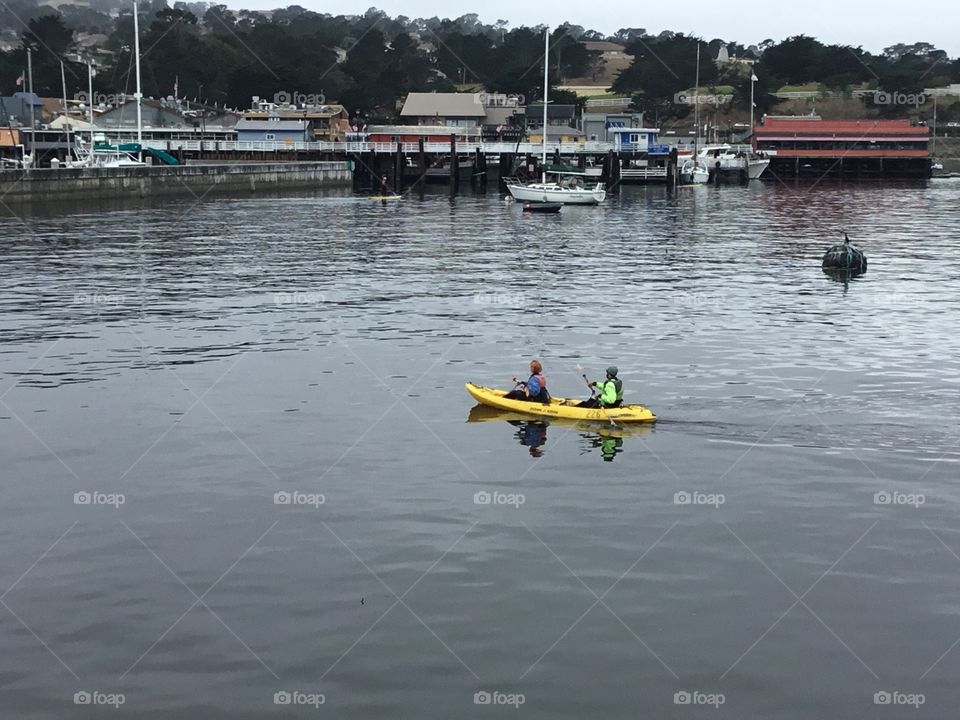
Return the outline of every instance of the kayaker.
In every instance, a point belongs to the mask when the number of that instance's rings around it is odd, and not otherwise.
[[[388,183],[388,179],[387,175],[383,175],[380,181],[379,193],[384,196],[388,196],[394,194],[390,188]]]
[[[550,402],[550,396],[546,387],[546,379],[542,373],[542,364],[537,360],[530,361],[530,376],[527,381],[523,382],[519,381],[515,376],[512,379],[519,387],[506,394],[505,398],[507,399],[546,403]]]
[[[612,366],[606,369],[606,379],[591,384],[590,387],[598,390],[599,394],[579,404],[579,407],[590,408],[607,408],[620,407],[622,403],[623,389],[623,383],[618,377],[618,367]]]

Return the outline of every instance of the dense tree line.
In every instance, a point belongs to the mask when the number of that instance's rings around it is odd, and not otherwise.
[[[146,96],[169,96],[177,85],[180,97],[195,98],[210,105],[246,108],[254,94],[271,100],[277,92],[297,92],[343,103],[353,112],[375,119],[394,117],[398,101],[409,91],[451,91],[458,85],[481,85],[488,91],[537,98],[542,77],[543,27],[509,28],[506,21],[483,25],[473,13],[456,19],[390,17],[375,8],[356,16],[331,16],[292,6],[270,12],[232,11],[224,5],[143,0],[140,9],[143,90]],[[603,63],[600,53],[588,51],[582,40],[607,40],[623,43],[634,62],[613,81],[613,91],[635,96],[642,108],[665,116],[686,114],[688,108],[678,107],[673,97],[695,85],[697,45],[701,46],[700,87],[727,86],[740,108],[748,106],[751,67],[738,63],[719,67],[714,61],[721,46],[727,44],[730,54],[756,61],[757,103],[762,112],[775,101],[768,93],[779,88],[820,83],[823,88],[842,91],[864,86],[900,93],[916,93],[927,87],[960,81],[960,61],[926,43],[893,46],[876,55],[857,47],[825,44],[803,35],[747,47],[721,38],[707,41],[672,31],[653,36],[640,28],[623,28],[610,37],[567,23],[551,31],[551,81],[596,76]],[[9,93],[25,65],[25,47],[34,49],[34,86],[39,95],[61,95],[60,59],[77,51],[79,33],[101,33],[107,39],[91,51],[99,65],[95,90],[105,93],[134,92],[132,5],[111,0],[93,0],[86,6],[37,7],[34,0],[13,0],[0,8],[0,27],[17,28],[19,47],[0,55],[0,92]],[[67,83],[70,96],[86,87],[86,68],[75,62],[67,62]]]

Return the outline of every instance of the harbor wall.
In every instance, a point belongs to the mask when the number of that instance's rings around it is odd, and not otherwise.
[[[352,162],[346,161],[292,163],[236,163],[104,168],[100,167],[16,170],[0,171],[0,198],[4,203],[35,202],[55,202],[60,199],[145,197],[182,194],[200,196],[214,192],[255,193],[259,191],[276,191],[279,187],[303,188],[351,187],[353,176]]]

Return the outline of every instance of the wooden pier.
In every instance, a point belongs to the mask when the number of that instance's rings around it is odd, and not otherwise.
[[[182,164],[217,163],[254,163],[348,161],[352,163],[354,188],[360,192],[380,188],[384,177],[389,188],[395,192],[402,192],[426,183],[448,185],[453,194],[467,186],[476,191],[505,190],[499,183],[505,178],[515,176],[537,178],[541,172],[542,147],[540,143],[521,142],[457,141],[452,137],[446,142],[251,142],[218,139],[206,140],[158,139],[143,138],[143,146],[168,152]],[[580,143],[547,143],[548,164],[563,164],[580,168],[612,189],[621,184],[669,184],[675,177],[676,155],[652,157],[644,149],[616,146],[612,143],[595,141]],[[38,133],[36,148],[43,162],[55,157],[62,162],[68,153],[65,133]],[[109,143],[132,142],[128,138],[110,137]]]

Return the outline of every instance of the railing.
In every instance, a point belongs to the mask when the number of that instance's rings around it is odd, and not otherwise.
[[[653,168],[622,168],[620,172],[620,178],[626,178],[650,179],[655,178],[667,178],[667,167],[655,167]]]
[[[265,152],[276,153],[305,152],[324,152],[344,154],[377,153],[391,154],[397,151],[398,142],[308,142],[181,140],[167,140],[145,139],[142,146],[170,152],[181,150],[191,152]],[[463,140],[456,143],[457,154],[469,154],[478,150],[487,155],[496,155],[506,153],[540,155],[543,149],[541,143],[491,142]],[[581,143],[567,143],[547,142],[547,154],[605,153],[616,149],[612,142],[590,141]],[[450,142],[426,142],[423,147],[424,151],[433,154],[450,153]],[[419,152],[419,143],[398,143],[404,153],[413,155]],[[115,142],[136,142],[132,138],[112,141]],[[639,152],[646,148],[636,147]]]
[[[632,105],[633,101],[631,98],[614,98],[597,98],[587,99],[586,104],[587,107],[617,107],[628,108]]]

